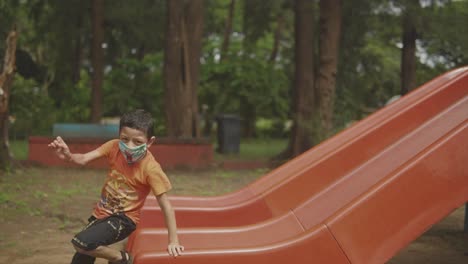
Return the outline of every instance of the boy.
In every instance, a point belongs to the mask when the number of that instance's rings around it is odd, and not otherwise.
[[[147,150],[155,141],[153,134],[153,120],[150,114],[143,110],[137,110],[124,114],[121,118],[119,128],[119,139],[110,140],[95,150],[83,154],[71,153],[66,143],[59,136],[47,146],[54,149],[60,159],[69,161],[80,165],[84,165],[91,161],[101,157],[106,157],[109,162],[110,169],[101,193],[101,199],[96,205],[87,226],[72,239],[72,243],[76,251],[71,264],[92,264],[97,257],[106,259],[113,264],[123,264],[132,263],[132,258],[128,252],[115,250],[107,246],[125,239],[134,231],[139,219],[139,212],[150,190],[155,195],[164,214],[169,236],[168,253],[176,258],[184,249],[178,241],[175,215],[168,198],[166,192],[171,189],[171,184],[152,154]]]

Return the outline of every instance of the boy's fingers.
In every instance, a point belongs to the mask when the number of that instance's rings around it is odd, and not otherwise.
[[[168,249],[170,255],[174,257],[176,257],[180,255],[181,255],[181,249],[178,247],[174,246],[170,246]]]
[[[49,143],[49,147],[56,149],[60,147],[55,143],[51,143],[50,145]]]
[[[178,255],[181,255],[183,250],[183,247],[178,247],[176,248]]]
[[[62,138],[58,136],[58,137],[55,138],[53,142],[58,145],[63,145],[64,143],[63,139]]]

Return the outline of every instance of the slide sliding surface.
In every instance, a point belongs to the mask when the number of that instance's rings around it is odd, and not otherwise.
[[[301,203],[310,196],[322,190],[371,158],[394,142],[439,113],[459,99],[466,95],[467,91],[466,85],[468,76],[468,68],[464,67],[447,73],[435,79],[335,136],[262,177],[248,186],[230,194],[214,197],[170,197],[176,212],[179,227],[219,227],[249,225],[281,215]],[[141,212],[141,221],[138,228],[164,227],[164,221],[154,197],[149,196]]]
[[[465,68],[448,74],[463,78],[452,78],[440,85],[452,91],[461,91],[456,99],[450,100],[439,95],[438,99],[452,102],[441,108],[436,108],[437,100],[425,106],[440,109],[414,127],[410,131],[376,149],[372,144],[381,144],[379,140],[368,141],[368,148],[361,148],[358,152],[365,152],[370,148],[373,155],[350,169],[326,174],[327,169],[312,177],[333,178],[318,183],[322,188],[310,185],[306,187],[312,190],[306,198],[302,199],[303,195],[292,195],[288,209],[264,221],[255,224],[236,227],[200,228],[180,228],[180,239],[186,250],[186,254],[174,260],[165,253],[167,235],[164,230],[155,228],[138,229],[129,249],[135,255],[135,264],[148,263],[236,263],[240,261],[247,263],[281,263],[288,261],[295,263],[383,263],[403,247],[468,199],[468,132],[467,128],[468,106],[468,81]],[[281,212],[282,203],[274,204],[266,194],[264,199],[273,211]]]
[[[338,211],[327,223],[328,228],[352,263],[385,263],[400,250],[450,213],[468,201],[468,121],[468,103],[465,99],[465,106],[464,111],[465,121],[458,126],[454,127],[448,135],[436,141],[426,150],[409,160],[407,165],[400,168],[387,179],[372,188],[343,210]]]
[[[384,149],[371,158],[319,192],[311,194],[308,199],[286,213],[263,222],[248,226],[225,228],[193,228],[180,230],[180,238],[187,251],[184,255],[174,260],[164,252],[167,239],[162,229],[144,229],[136,236],[132,250],[136,264],[150,263],[282,263],[289,261],[296,263],[383,263],[435,223],[468,200],[468,166],[466,162],[468,155],[468,98],[466,94],[445,109]]]

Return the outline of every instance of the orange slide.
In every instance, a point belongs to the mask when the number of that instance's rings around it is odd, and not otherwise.
[[[237,263],[241,261],[249,263],[282,263],[288,261],[295,263],[382,263],[436,222],[468,200],[468,175],[466,166],[468,143],[467,119],[468,115],[468,68],[461,68],[441,76],[334,137],[284,165],[243,189],[229,195],[213,198],[174,198],[173,203],[176,209],[179,226],[192,227],[179,229],[180,239],[186,250],[185,254],[175,260],[169,258],[165,250],[167,239],[166,231],[158,228],[160,216],[154,206],[154,201],[149,199],[142,213],[142,223],[129,241],[128,248],[135,256],[135,264],[152,263]]]
[[[218,197],[171,197],[172,205],[177,208],[178,227],[212,227],[237,226],[255,223],[283,213],[285,210],[271,210],[271,204],[267,204],[269,198],[281,197],[285,193],[290,192],[290,186],[305,184],[302,189],[316,179],[308,175],[326,172],[329,176],[332,172],[336,178],[372,157],[393,142],[418,126],[466,94],[466,88],[461,85],[447,87],[454,81],[463,82],[466,72],[466,68],[443,75],[413,92],[408,96],[388,106],[349,129],[291,161],[278,168],[250,185],[233,193]],[[151,194],[142,210],[140,227],[164,227],[164,220],[153,196]],[[304,200],[311,193],[309,188],[301,197]],[[358,149],[367,150],[356,155]],[[318,190],[322,186],[316,186]]]

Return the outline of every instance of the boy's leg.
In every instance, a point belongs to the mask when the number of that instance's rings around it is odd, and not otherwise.
[[[94,264],[96,258],[88,255],[77,252],[76,252],[73,257],[71,263],[72,264]],[[82,231],[86,230],[88,228],[96,222],[98,220],[93,216],[91,216],[88,220],[88,224],[84,227]]]
[[[96,249],[92,250],[84,250],[74,245],[76,252],[77,250],[76,254],[87,256],[95,260],[97,258],[102,258],[110,261],[111,262],[119,261],[121,259],[121,255],[120,251],[107,246],[98,246]],[[80,255],[80,261],[83,260],[88,261],[84,258],[83,257],[82,259]],[[86,264],[89,262],[83,262],[85,263],[77,262],[80,264]],[[76,263],[71,263],[74,264]]]
[[[88,255],[83,254],[76,252],[74,256],[73,257],[71,264],[94,264],[96,258]]]
[[[129,218],[122,214],[118,215],[113,215],[104,219],[92,220],[87,227],[73,238],[72,242],[77,252],[83,255],[88,255],[92,257],[100,257],[112,261],[116,261],[122,258],[120,251],[108,247],[106,246],[117,242],[129,236],[135,229],[135,225]],[[83,262],[87,264],[89,262]],[[75,262],[71,263],[75,264]]]

